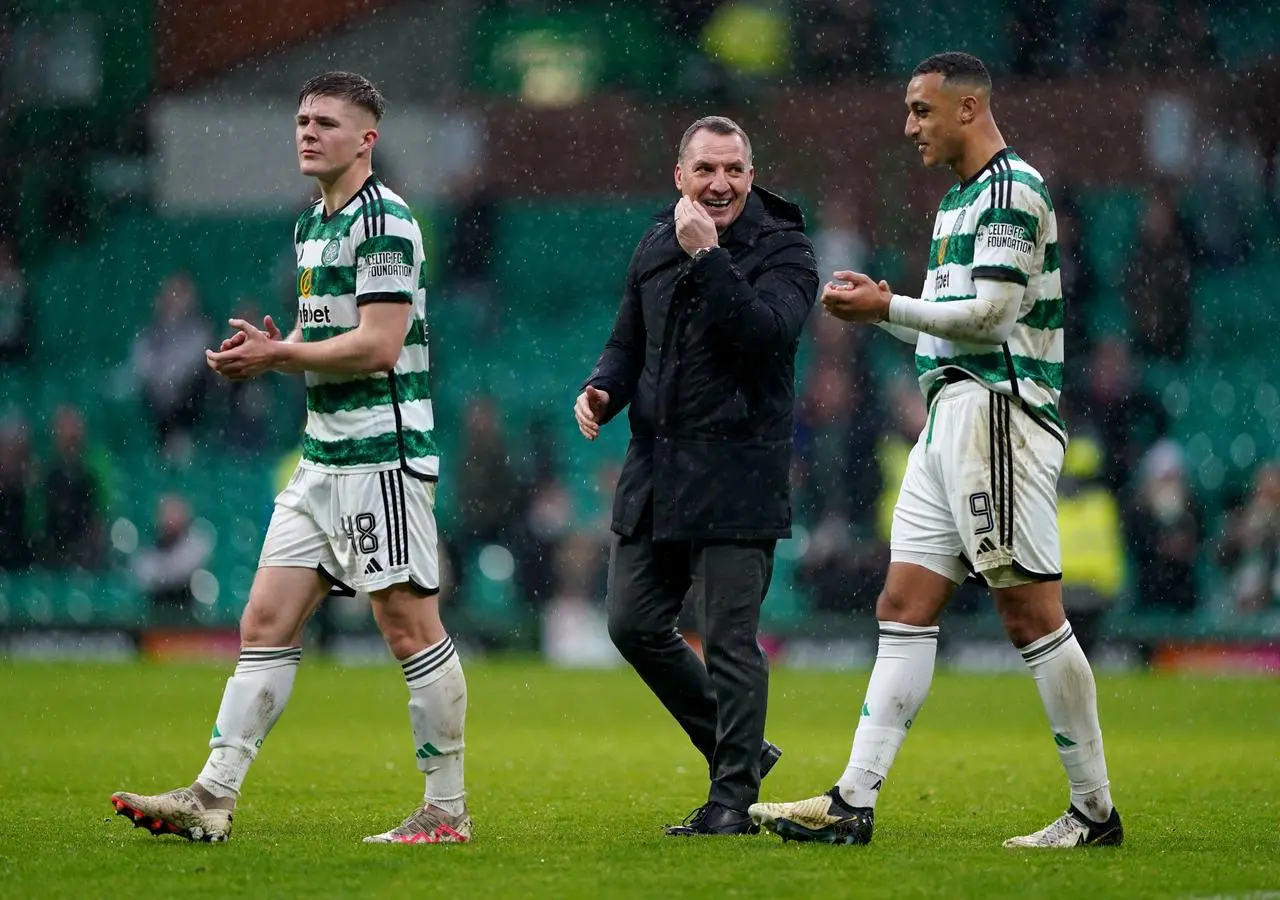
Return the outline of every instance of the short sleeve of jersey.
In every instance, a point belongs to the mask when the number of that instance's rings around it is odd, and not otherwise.
[[[974,253],[971,273],[974,279],[983,278],[1013,282],[1025,286],[1033,273],[1037,242],[1042,231],[1041,220],[1046,214],[1045,204],[1033,189],[1011,179],[1007,173],[993,177],[989,206],[979,213],[974,241]]]
[[[403,221],[390,216],[376,216],[369,233],[356,245],[355,256],[356,269],[355,292],[357,305],[373,302],[413,303],[419,275],[415,263],[415,243],[407,228],[396,228]]]

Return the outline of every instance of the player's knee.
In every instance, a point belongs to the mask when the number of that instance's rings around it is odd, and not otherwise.
[[[1062,626],[1065,618],[1057,583],[1044,582],[994,590],[996,607],[1007,635],[1015,646],[1024,647],[1055,631]]]
[[[290,635],[284,633],[286,629],[279,611],[267,604],[256,604],[251,602],[246,607],[240,621],[240,632],[242,644],[253,646],[279,646],[287,643]]]
[[[384,640],[393,656],[397,659],[404,659],[419,651],[425,645],[429,646],[431,642],[423,635],[416,634],[409,630],[401,629],[383,629]]]
[[[875,612],[877,620],[885,621],[904,622],[904,616],[910,615],[912,605],[909,598],[901,591],[886,586],[877,599]]]
[[[424,595],[413,589],[399,585],[385,590],[372,592],[370,596],[375,620],[388,647],[396,658],[402,659],[419,651],[424,647],[435,645],[445,638],[446,632],[439,613],[438,598],[433,595]]]
[[[1029,611],[1021,610],[1005,609],[1001,611],[1004,630],[1015,647],[1023,648],[1031,644],[1061,627],[1062,619],[1055,620],[1050,617],[1034,614]]]
[[[931,626],[937,623],[939,614],[946,602],[946,597],[938,598],[887,585],[878,597],[876,605],[876,617],[878,621],[917,626]]]
[[[385,642],[392,653],[397,659],[403,659],[427,646],[433,645],[444,639],[445,631],[441,623],[425,614],[408,614],[402,609],[400,615],[383,615],[378,618],[378,623]]]

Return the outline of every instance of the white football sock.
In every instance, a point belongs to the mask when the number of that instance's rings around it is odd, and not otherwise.
[[[424,801],[455,815],[463,811],[465,794],[463,777],[464,729],[467,700],[467,688],[460,660],[450,637],[446,638],[401,661],[410,694],[408,706],[418,767],[425,775]]]
[[[1096,700],[1096,684],[1091,668],[1068,623],[1064,623],[1058,630],[1019,649],[1034,678],[1052,729],[1060,758],[1068,777],[1072,804],[1094,821],[1105,822],[1111,814],[1112,806]]]
[[[856,807],[874,807],[882,784],[907,733],[924,702],[933,676],[939,630],[938,626],[915,626],[881,621],[878,650],[852,746],[848,767],[837,784],[844,802]]]
[[[301,647],[247,647],[242,649],[237,667],[227,683],[209,744],[212,751],[196,782],[215,797],[233,800],[238,797],[244,778],[261,745],[287,704],[294,682],[301,654]]]

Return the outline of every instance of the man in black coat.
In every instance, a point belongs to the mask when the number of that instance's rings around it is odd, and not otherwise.
[[[611,335],[574,408],[578,427],[589,440],[628,404],[632,436],[614,500],[608,596],[609,629],[613,642],[708,760],[711,782],[708,802],[668,835],[755,834],[746,808],[757,799],[760,779],[781,752],[764,740],[768,682],[767,661],[757,642],[759,611],[770,582],[776,540],[791,535],[790,482],[795,355],[803,325],[815,300],[819,280],[801,212],[795,205],[754,186],[750,141],[739,125],[720,116],[694,122],[681,139],[674,181],[682,197],[639,242],[628,269],[625,291]],[[686,593],[691,593],[704,646],[705,667],[675,628]]]

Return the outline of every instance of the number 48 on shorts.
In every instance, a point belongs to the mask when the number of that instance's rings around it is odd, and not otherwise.
[[[316,569],[345,590],[373,591],[408,582],[425,594],[438,591],[438,542],[434,511],[435,483],[414,478],[396,470],[340,474],[301,467],[277,498],[259,562],[259,566],[296,566]]]

